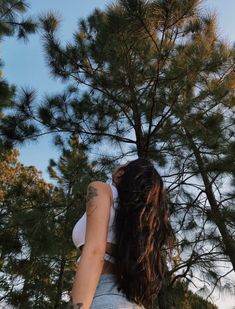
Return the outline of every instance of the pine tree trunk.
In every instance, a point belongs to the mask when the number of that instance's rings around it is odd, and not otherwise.
[[[20,303],[17,308],[18,309],[24,309],[28,307],[28,297],[27,293],[28,289],[28,281],[29,280],[25,279],[22,292],[21,291],[20,299]]]
[[[223,219],[222,221],[222,216],[217,202],[213,191],[212,185],[206,172],[205,169],[202,157],[193,140],[191,134],[187,131],[189,130],[185,129],[186,134],[189,141],[192,147],[193,152],[197,162],[202,178],[205,188],[205,192],[207,196],[211,209],[211,218],[218,228],[219,231],[221,235],[224,246],[224,254],[226,254],[229,258],[232,264],[234,272],[235,270],[235,239],[231,237],[224,221]]]
[[[63,277],[64,271],[66,260],[64,256],[62,256],[60,264],[60,270],[58,279],[57,284],[56,298],[55,299],[54,309],[60,308],[61,303],[61,299],[63,288]]]
[[[26,276],[23,284],[23,288],[20,294],[20,303],[17,308],[18,309],[24,309],[28,307],[28,301],[29,295],[28,297],[28,292],[30,289],[29,284],[30,278],[27,276]],[[32,251],[31,249],[29,260],[28,262],[30,266],[31,261],[32,263],[33,255]]]

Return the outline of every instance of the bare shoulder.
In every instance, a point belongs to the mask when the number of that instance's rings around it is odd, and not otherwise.
[[[89,184],[89,187],[91,185],[92,186],[96,186],[102,188],[106,188],[110,186],[105,182],[97,180],[93,180],[95,181],[91,181]]]
[[[103,254],[105,253],[107,238],[108,227],[110,215],[111,205],[112,205],[109,192],[109,185],[101,181],[93,181],[89,183],[87,190],[86,217],[86,223],[85,246],[83,251],[83,255],[87,253],[84,252],[99,252]]]
[[[111,196],[112,196],[112,194],[111,190],[110,185],[102,181],[100,181],[96,180],[98,181],[93,181],[89,183],[87,190],[91,198],[99,194],[107,194]]]
[[[87,188],[86,203],[87,214],[90,215],[96,209],[98,205],[107,205],[107,206],[111,205],[112,199],[112,194],[110,186],[108,184],[101,181],[94,181],[90,182]],[[99,207],[99,209],[104,209],[107,207]]]
[[[106,183],[102,181],[100,181],[96,180],[98,181],[93,181],[89,183],[88,187],[95,187],[102,190],[106,190],[108,191],[110,187],[109,184]]]

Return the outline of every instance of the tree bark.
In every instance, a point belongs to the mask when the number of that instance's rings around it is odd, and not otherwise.
[[[224,254],[228,256],[232,264],[234,272],[235,270],[235,241],[231,236],[222,217],[220,210],[213,191],[212,185],[206,172],[203,160],[201,156],[200,152],[196,146],[191,135],[187,129],[185,129],[186,135],[188,140],[192,147],[193,152],[196,159],[197,164],[199,168],[201,175],[205,188],[205,192],[209,202],[211,209],[211,218],[217,227],[221,235],[224,246]]]
[[[57,284],[56,299],[55,297],[54,309],[60,308],[61,304],[61,298],[63,290],[63,277],[66,260],[65,257],[62,256],[60,264],[60,270],[58,279]]]

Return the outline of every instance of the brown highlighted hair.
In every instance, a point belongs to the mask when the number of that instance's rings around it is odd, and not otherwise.
[[[117,186],[119,203],[116,212],[114,222],[114,230],[116,238],[116,243],[114,255],[115,259],[115,270],[118,286],[118,290],[124,292],[129,300],[139,305],[145,305],[151,303],[153,298],[157,293],[160,288],[164,275],[164,268],[166,255],[164,251],[171,242],[172,238],[172,230],[169,221],[169,213],[167,203],[166,192],[164,188],[162,179],[150,160],[144,158],[140,158],[132,161],[127,165],[123,167],[124,173],[121,177]]]

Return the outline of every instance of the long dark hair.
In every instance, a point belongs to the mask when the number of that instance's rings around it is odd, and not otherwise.
[[[139,158],[129,163],[123,167],[124,173],[116,185],[118,193],[118,205],[114,220],[114,230],[116,238],[116,243],[114,255],[115,259],[115,273],[117,278],[118,290],[124,292],[129,300],[134,302],[139,305],[145,305],[151,303],[161,286],[164,274],[165,255],[163,249],[165,245],[169,244],[172,237],[172,232],[169,220],[169,214],[167,205],[166,192],[164,188],[162,179],[150,160],[143,158]]]

